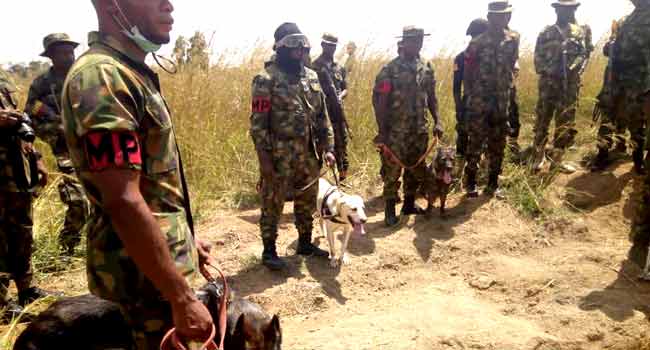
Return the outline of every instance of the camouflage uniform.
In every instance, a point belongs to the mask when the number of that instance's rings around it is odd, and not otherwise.
[[[278,235],[278,224],[284,207],[286,190],[292,185],[296,192],[294,202],[295,223],[301,240],[311,240],[313,225],[313,215],[316,210],[318,186],[314,185],[303,191],[299,190],[319,177],[320,163],[320,156],[326,152],[334,152],[334,140],[332,128],[325,103],[325,97],[321,89],[317,73],[305,67],[299,77],[294,78],[281,70],[275,60],[266,63],[265,69],[254,78],[252,85],[252,108],[250,133],[257,150],[270,152],[274,167],[274,180],[271,184],[264,182],[261,190],[262,212],[260,223],[261,235],[265,246],[274,246]]]
[[[470,192],[475,192],[477,174],[479,167],[479,163],[484,146],[487,141],[487,153],[489,161],[490,189],[497,190],[498,177],[501,172],[508,132],[508,127],[515,67],[519,54],[519,47],[520,37],[517,32],[505,29],[503,33],[494,33],[487,31],[470,42],[465,59],[465,77],[464,81],[467,98],[467,117],[469,136],[466,172]]]
[[[547,140],[551,121],[555,117],[556,127],[553,145],[557,152],[562,152],[573,144],[577,133],[575,121],[581,80],[581,74],[593,49],[591,30],[587,25],[581,26],[570,22],[566,28],[562,28],[558,25],[547,26],[538,37],[535,50],[535,62],[536,72],[540,75],[539,84],[539,97],[536,111],[537,117],[534,129],[535,136],[534,145],[537,154],[543,154]],[[559,153],[555,160],[559,161]],[[567,54],[562,55],[565,49]]]
[[[23,168],[24,160],[17,138],[16,130],[0,130],[0,307],[7,304],[8,290],[10,279],[13,279],[19,292],[30,289],[32,280],[31,260],[33,244],[33,238],[32,201],[34,194],[18,184],[17,177],[16,171],[20,168],[30,171],[29,166]],[[16,110],[17,105],[12,95],[17,91],[15,86],[8,76],[0,70],[0,110]]]
[[[108,35],[92,32],[89,36],[90,49],[72,66],[63,90],[62,108],[66,140],[75,169],[93,207],[88,224],[87,255],[87,277],[90,291],[99,297],[119,303],[133,330],[138,349],[157,349],[164,332],[173,325],[169,305],[128,255],[103,206],[99,191],[89,179],[92,172],[110,168],[140,171],[140,191],[160,227],[179,272],[190,281],[198,270],[198,255],[193,235],[188,224],[189,216],[185,209],[189,204],[184,188],[181,164],[169,109],[161,94],[158,77],[150,68],[134,59],[120,42]]]
[[[57,161],[58,171],[65,175],[59,184],[58,188],[61,201],[68,206],[66,213],[64,225],[60,235],[61,246],[70,254],[81,239],[81,231],[85,223],[88,210],[88,203],[81,185],[76,178],[63,133],[60,104],[61,96],[64,81],[64,77],[57,77],[52,68],[51,69],[34,80],[30,88],[25,110],[32,117],[37,136],[43,140],[50,146]]]
[[[614,46],[614,54],[612,66],[612,87],[614,91],[613,95],[622,102],[615,101],[614,105],[618,105],[618,112],[630,131],[635,149],[633,155],[634,160],[638,170],[642,171],[644,155],[645,131],[649,116],[643,114],[643,100],[642,96],[647,90],[650,85],[650,36],[650,4],[647,2],[637,5],[637,8],[621,23]]]
[[[334,133],[335,145],[335,153],[338,170],[343,173],[347,173],[349,166],[347,148],[349,137],[348,126],[343,107],[343,102],[339,97],[343,91],[347,90],[347,74],[345,69],[336,62],[330,62],[322,56],[313,61],[312,68],[317,72],[321,86],[326,96],[327,107]],[[340,105],[340,111],[336,105]]]
[[[373,101],[380,134],[386,139],[380,141],[390,148],[394,155],[406,165],[414,165],[426,151],[429,143],[430,121],[427,117],[427,108],[432,104],[437,111],[437,101],[435,91],[436,80],[433,68],[430,63],[418,58],[411,62],[401,56],[396,58],[382,68],[376,79],[373,95]],[[383,198],[387,203],[398,200],[399,180],[403,172],[404,182],[404,197],[415,197],[419,186],[427,186],[426,165],[424,161],[413,169],[404,170],[392,161],[384,154],[381,159],[382,163],[381,174],[384,183]],[[385,116],[379,113],[380,108],[378,104],[381,98],[387,98]]]

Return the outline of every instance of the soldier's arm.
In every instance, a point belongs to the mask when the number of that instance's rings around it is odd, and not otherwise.
[[[536,73],[540,75],[545,74],[545,62],[546,64],[545,52],[546,48],[544,46],[544,32],[539,34],[536,43],[534,53],[534,62]]]
[[[113,66],[105,65],[83,71],[71,79],[67,87],[65,102],[65,113],[66,123],[76,123],[74,130],[67,129],[68,136],[80,140],[84,156],[80,168],[98,190],[102,204],[102,209],[110,218],[113,226],[127,253],[133,260],[140,271],[149,279],[176,311],[195,307],[197,300],[184,276],[177,270],[165,237],[142,195],[140,188],[140,179],[143,160],[137,134],[138,125],[135,101],[119,70]],[[97,157],[98,151],[102,156]]]
[[[427,97],[428,108],[433,118],[434,122],[434,132],[438,134],[439,137],[442,136],[443,130],[442,120],[439,115],[438,102],[436,91],[436,81],[435,74],[433,68],[430,64],[427,64],[430,70],[431,74],[429,86],[427,86],[427,91],[428,99]]]
[[[271,128],[270,121],[271,116],[272,86],[271,80],[260,75],[254,78],[252,85],[252,98],[250,124],[250,133],[254,143],[260,167],[260,171],[262,175],[267,181],[271,181],[274,174],[272,156]]]
[[[35,81],[30,87],[24,111],[30,115],[34,120],[36,124],[43,120],[56,120],[61,118],[58,113],[48,106],[42,99],[43,94],[40,90],[36,85],[37,81]]]
[[[464,57],[465,53],[463,52],[456,57],[454,62],[453,83],[453,92],[454,100],[456,108],[456,114],[461,113],[463,107],[462,104],[462,87],[463,81],[464,61]]]
[[[347,97],[348,93],[348,86],[347,77],[348,73],[346,68],[342,67],[341,70],[342,78],[341,89],[341,93],[339,97],[340,100],[344,100]]]
[[[390,125],[387,119],[389,109],[390,95],[394,87],[389,76],[382,71],[377,78],[375,84],[373,91],[373,97],[372,99],[375,116],[378,127],[378,136],[375,141],[377,143],[383,143],[387,142],[386,138],[390,130]]]
[[[320,93],[321,105],[321,110],[318,117],[318,131],[320,135],[319,140],[322,144],[318,146],[320,146],[322,152],[327,153],[333,153],[335,144],[332,123],[327,110],[326,105],[326,98],[323,92]]]

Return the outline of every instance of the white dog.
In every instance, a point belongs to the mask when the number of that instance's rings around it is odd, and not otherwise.
[[[367,221],[364,202],[360,196],[344,194],[338,187],[331,185],[326,179],[319,179],[319,191],[317,201],[317,208],[320,221],[321,232],[327,237],[330,253],[330,265],[335,268],[341,264],[349,264],[349,258],[346,251],[352,231],[357,235],[365,235],[365,230],[364,225]],[[344,237],[339,257],[337,256],[335,248],[335,232],[340,229],[344,232]]]

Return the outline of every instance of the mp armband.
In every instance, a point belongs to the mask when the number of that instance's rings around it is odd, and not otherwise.
[[[88,167],[90,171],[96,172],[108,169],[121,168],[127,169],[140,168],[142,164],[142,154],[138,136],[135,132],[129,131],[98,131],[86,134],[83,139],[84,151]]]

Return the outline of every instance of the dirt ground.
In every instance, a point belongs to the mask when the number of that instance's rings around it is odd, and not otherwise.
[[[201,225],[199,236],[216,243],[214,255],[227,273],[234,290],[280,315],[283,329],[283,348],[293,350],[327,349],[332,350],[369,349],[482,349],[531,350],[616,349],[643,336],[647,331],[650,308],[650,285],[636,279],[641,270],[626,257],[631,246],[628,239],[634,208],[632,197],[641,180],[632,174],[630,164],[622,164],[606,173],[594,174],[583,172],[557,178],[556,191],[547,199],[556,205],[574,208],[553,221],[537,222],[522,217],[505,202],[482,198],[470,201],[460,196],[451,197],[448,218],[411,218],[396,229],[384,228],[381,199],[373,198],[367,203],[370,220],[367,226],[368,236],[353,237],[350,244],[351,264],[338,269],[331,268],[325,259],[295,257],[294,252],[297,237],[289,204],[286,209],[279,241],[280,254],[288,256],[292,268],[286,273],[272,273],[259,265],[261,248],[257,226],[258,210],[214,213],[211,219]],[[78,278],[70,279],[64,276],[49,282],[65,290],[84,290]],[[325,239],[315,230],[321,246],[326,247]]]

